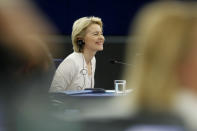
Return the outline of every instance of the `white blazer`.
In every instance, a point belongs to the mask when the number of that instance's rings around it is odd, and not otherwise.
[[[96,65],[96,60],[94,56],[91,61],[92,67],[92,75],[90,76],[89,77],[87,67],[83,54],[81,53],[74,52],[71,54],[63,60],[63,61],[59,66],[57,69],[55,74],[49,91],[51,92],[55,92],[72,90],[82,90],[85,88],[94,88],[94,77]]]

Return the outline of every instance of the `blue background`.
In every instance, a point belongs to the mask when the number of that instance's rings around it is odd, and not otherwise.
[[[138,0],[134,1],[122,0],[77,0],[79,1],[73,0],[33,0],[40,8],[48,17],[51,22],[56,26],[60,33],[61,34],[66,35],[70,35],[72,30],[72,25],[75,20],[81,17],[88,16],[97,16],[101,18],[102,18],[104,25],[104,35],[127,35],[129,27],[137,11],[144,5],[152,1],[150,0]]]

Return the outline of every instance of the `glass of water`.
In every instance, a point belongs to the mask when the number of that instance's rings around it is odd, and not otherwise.
[[[115,92],[118,93],[126,93],[126,80],[114,80]]]

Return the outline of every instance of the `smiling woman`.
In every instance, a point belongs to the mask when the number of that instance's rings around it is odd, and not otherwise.
[[[59,66],[56,71],[50,90],[50,92],[55,92],[69,90],[82,90],[86,88],[94,88],[94,78],[96,61],[95,56],[96,52],[104,50],[103,49],[104,38],[103,33],[103,25],[101,19],[97,17],[82,17],[74,22],[73,26],[72,35],[72,41],[74,52],[71,54],[65,59],[63,61]]]
[[[84,38],[84,42],[87,44],[84,46],[84,50],[91,50],[93,53],[98,51],[102,51],[103,49],[103,42],[104,38],[102,34],[102,30],[100,26],[97,24],[94,24],[90,25],[87,29],[87,33]],[[88,51],[83,51],[86,52]]]

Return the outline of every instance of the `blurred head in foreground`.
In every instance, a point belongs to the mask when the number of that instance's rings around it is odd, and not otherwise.
[[[51,55],[47,47],[48,41],[46,36],[50,34],[55,32],[54,28],[45,20],[43,15],[36,8],[30,1],[24,0],[4,0],[0,2],[0,56],[1,60],[0,69],[0,112],[4,115],[4,119],[0,114],[0,120],[1,118],[0,125],[4,122],[3,126],[9,130],[15,130],[16,124],[26,125],[26,126],[30,123],[23,123],[23,117],[27,114],[28,117],[24,118],[25,120],[30,119],[38,118],[42,112],[38,112],[42,106],[44,106],[43,102],[46,98],[47,93],[50,86],[50,82],[53,76],[53,63],[51,59]]]
[[[174,99],[181,90],[189,90],[197,95],[197,3],[187,3],[177,2],[158,2],[147,6],[141,10],[134,22],[131,35],[134,39],[129,46],[133,46],[128,48],[128,61],[132,61],[135,66],[134,68],[127,69],[126,76],[128,83],[128,87],[133,88],[134,90],[129,101],[134,101],[135,108],[139,111],[158,112],[165,112],[171,110],[174,103]],[[135,55],[140,54],[142,55]]]
[[[35,80],[41,80],[37,74],[47,73],[50,69],[52,64],[51,55],[48,49],[47,37],[46,36],[50,34],[55,32],[54,28],[50,25],[48,21],[45,20],[43,15],[36,8],[34,4],[29,1],[17,0],[10,0],[6,1],[0,1],[0,20],[1,18],[0,25],[0,55],[1,59],[0,72],[0,76],[1,80],[0,80],[3,91],[1,93],[8,96],[9,95],[4,93],[5,90],[8,93],[13,92],[15,93],[20,90],[24,90],[31,86],[31,85],[36,83],[29,79]],[[29,80],[29,85],[24,88],[19,88],[23,86],[18,86],[13,82],[21,83],[25,83]],[[42,90],[44,87],[39,89]]]

